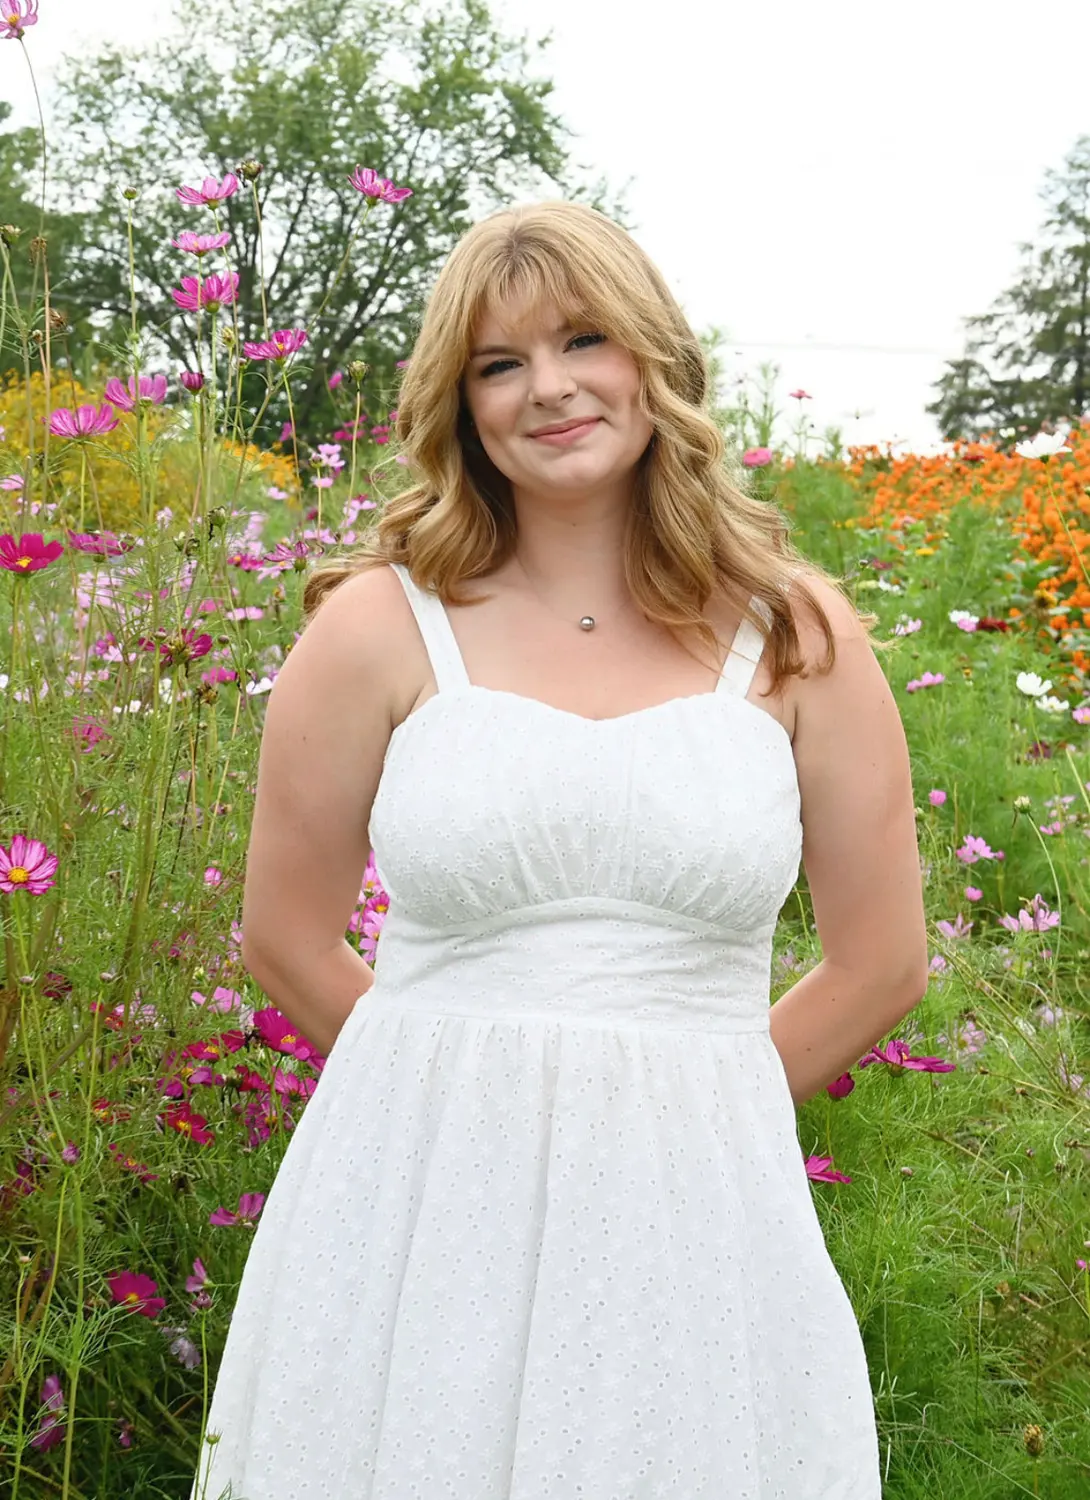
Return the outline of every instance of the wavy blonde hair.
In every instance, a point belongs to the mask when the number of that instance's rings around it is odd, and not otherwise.
[[[394,561],[405,564],[415,582],[451,605],[481,603],[458,593],[462,581],[490,574],[512,554],[518,538],[510,482],[491,462],[472,430],[464,397],[464,378],[479,316],[500,304],[523,303],[529,316],[557,307],[573,326],[601,332],[630,352],[641,374],[639,403],[654,433],[637,466],[624,557],[627,585],[642,614],[673,632],[692,629],[715,653],[719,642],[703,610],[717,585],[768,638],[774,691],[789,674],[807,675],[788,591],[806,601],[826,638],[825,672],[835,663],[835,638],[827,615],[805,580],[821,577],[850,602],[840,580],[795,550],[780,510],[748,492],[748,474],[732,457],[707,407],[709,379],[704,351],[657,268],[626,231],[596,209],[562,200],[499,210],[470,228],[450,253],[431,291],[399,392],[395,433],[411,484],[384,502],[367,537],[339,559],[316,567],[304,585],[303,605],[307,622],[332,590],[358,571]],[[769,627],[747,607],[754,595],[772,611]],[[867,632],[878,617],[857,614]]]

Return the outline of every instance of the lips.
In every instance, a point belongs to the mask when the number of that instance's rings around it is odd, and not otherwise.
[[[537,438],[542,437],[560,436],[576,432],[596,424],[601,419],[595,418],[588,418],[580,421],[567,424],[563,426],[544,429],[529,434],[529,436]]]

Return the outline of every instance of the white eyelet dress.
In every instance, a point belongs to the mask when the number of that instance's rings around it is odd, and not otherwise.
[[[770,713],[746,698],[764,644],[758,627],[743,621],[716,690],[600,721],[469,683],[444,606],[395,564],[429,652],[439,691],[393,732],[372,812],[370,835],[390,907],[378,942],[374,986],[356,1001],[296,1128],[257,1224],[218,1374],[207,1428],[220,1442],[204,1449],[191,1500],[880,1500],[878,1434],[860,1329],[819,1227],[783,1065],[769,1035],[771,949],[776,918],[798,875],[803,834],[791,738]]]

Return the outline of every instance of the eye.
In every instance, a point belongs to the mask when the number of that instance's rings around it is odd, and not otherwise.
[[[587,340],[592,341],[583,347],[589,347],[605,341],[607,336],[596,332],[575,335],[568,343],[568,348],[582,344]],[[516,361],[508,359],[502,359],[491,362],[480,371],[481,378],[486,378],[509,365],[513,365]]]

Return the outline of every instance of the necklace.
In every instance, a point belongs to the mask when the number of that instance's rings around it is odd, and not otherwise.
[[[595,617],[586,614],[579,621],[579,628],[587,633],[596,627]],[[543,604],[545,603],[516,554],[516,560],[524,576],[536,595]],[[561,618],[549,606],[545,605],[556,617]]]

